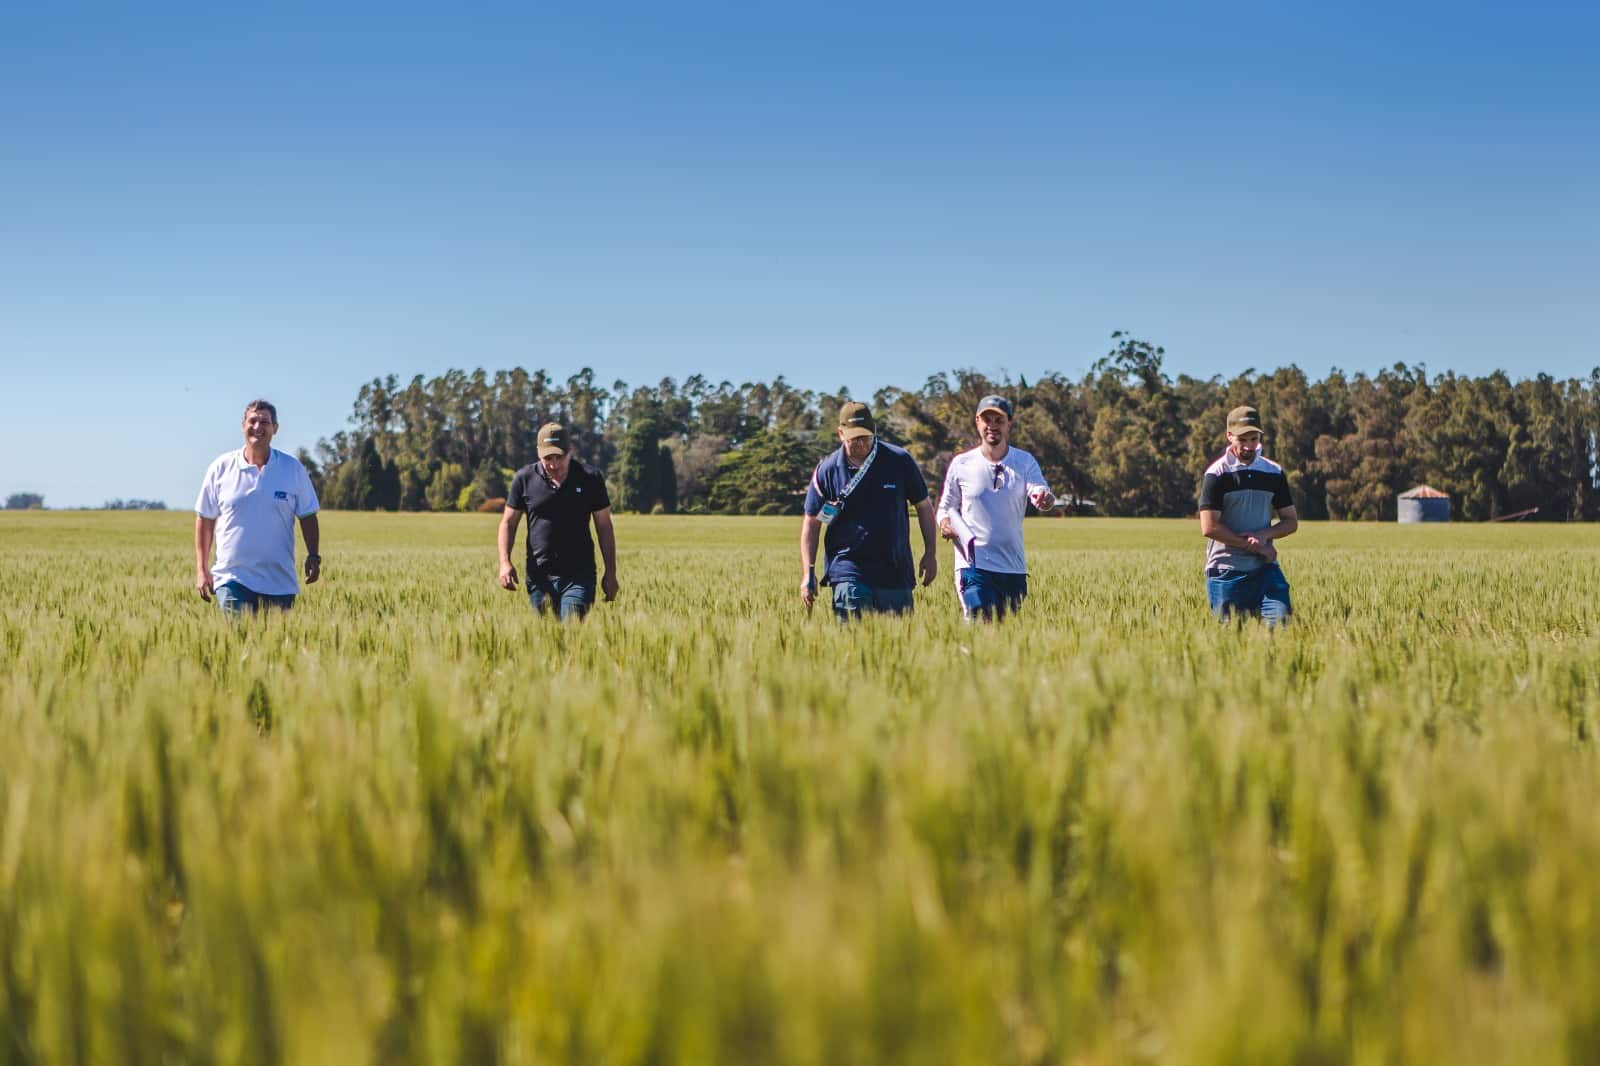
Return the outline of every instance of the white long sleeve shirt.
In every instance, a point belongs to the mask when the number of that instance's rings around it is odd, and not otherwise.
[[[999,462],[988,460],[978,447],[954,456],[946,475],[935,521],[958,514],[973,535],[973,558],[969,564],[958,548],[954,551],[956,571],[970,567],[1001,573],[1027,574],[1021,524],[1030,496],[1049,489],[1036,459],[1029,453],[1011,446]]]

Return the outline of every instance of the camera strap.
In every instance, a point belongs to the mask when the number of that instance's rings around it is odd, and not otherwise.
[[[843,488],[837,498],[829,502],[829,506],[823,509],[827,516],[825,521],[829,521],[839,513],[849,497],[863,481],[879,450],[879,443],[874,440],[874,445],[856,473]],[[821,497],[826,498],[818,477],[820,470],[820,463],[813,475],[813,486]]]
[[[875,440],[871,450],[855,474],[843,488],[836,500],[828,501],[821,485],[819,476],[821,467],[820,462],[813,473],[812,485],[819,497],[825,500],[817,516],[825,530],[839,515],[848,499],[863,481],[879,451],[879,443]],[[831,566],[832,555],[827,555],[828,565]],[[825,568],[824,583],[827,583]],[[827,551],[825,542],[824,547],[825,555]]]

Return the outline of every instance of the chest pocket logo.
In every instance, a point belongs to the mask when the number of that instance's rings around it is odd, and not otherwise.
[[[882,486],[883,489],[888,489],[892,490],[897,488],[897,485],[894,483],[884,483]]]
[[[288,496],[287,492],[282,490],[278,490],[273,493],[275,499],[282,500],[286,500]]]

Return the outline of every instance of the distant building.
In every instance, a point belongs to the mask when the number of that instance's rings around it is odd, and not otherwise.
[[[1429,522],[1448,522],[1451,516],[1451,507],[1449,495],[1426,485],[1420,485],[1398,495],[1397,518],[1400,523]]]
[[[1047,511],[1039,512],[1030,505],[1028,515],[1038,514],[1048,517],[1089,517],[1098,515],[1097,503],[1093,500],[1067,494],[1057,496],[1054,507]]]

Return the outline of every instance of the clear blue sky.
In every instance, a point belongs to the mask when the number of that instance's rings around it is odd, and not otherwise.
[[[41,491],[53,507],[145,496],[187,509],[207,461],[237,443],[241,405],[258,394],[278,402],[288,451],[342,428],[359,385],[374,376],[522,365],[564,376],[587,364],[604,380],[787,378],[804,387],[918,385],[933,370],[1081,373],[1121,327],[1167,347],[1170,371],[1206,374],[1297,363],[1314,375],[1418,361],[1437,371],[1585,374],[1600,361],[1600,21],[1595,5],[1427,4],[773,4],[710,5],[13,3],[0,6],[0,492]]]

